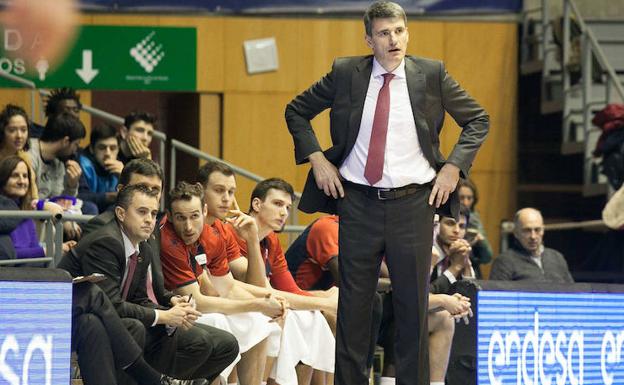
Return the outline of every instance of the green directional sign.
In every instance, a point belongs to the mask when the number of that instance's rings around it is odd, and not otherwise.
[[[67,86],[80,89],[134,90],[196,91],[196,28],[109,26],[83,26],[75,44],[64,63],[57,68],[51,70],[44,58],[36,63],[34,68],[27,68],[24,60],[7,54],[19,44],[24,44],[15,31],[3,30],[4,43],[0,50],[0,69],[31,80],[40,88],[53,88]],[[0,78],[0,87],[19,87],[14,83]]]

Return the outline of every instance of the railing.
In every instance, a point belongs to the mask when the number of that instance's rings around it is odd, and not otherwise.
[[[0,218],[43,220],[45,230],[44,235],[45,251],[46,257],[0,260],[0,266],[7,265],[44,262],[49,264],[51,267],[55,267],[62,257],[63,231],[63,221],[86,222],[94,216],[88,215],[64,214],[53,215],[49,212],[45,211],[15,210],[0,210]]]
[[[173,187],[176,181],[177,150],[203,160],[214,161],[223,163],[230,167],[234,172],[234,173],[251,180],[257,183],[267,178],[265,178],[249,171],[243,168],[237,166],[222,159],[204,152],[177,140],[173,139],[171,141],[170,160],[170,182]],[[290,238],[292,233],[299,233],[305,230],[305,226],[298,226],[297,209],[296,211],[294,201],[289,217],[290,225],[285,226],[284,231],[288,233]],[[301,197],[301,193],[295,192],[296,201]]]
[[[544,227],[544,231],[558,231],[578,229],[597,228],[606,229],[607,227],[603,220],[587,220],[589,221],[568,222],[545,224]],[[515,226],[513,221],[506,220],[501,222],[500,229],[500,251],[501,253],[509,248],[508,236],[514,232]]]
[[[592,154],[594,143],[590,137],[591,133],[599,130],[592,126],[592,109],[599,105],[609,104],[612,100],[612,89],[619,96],[620,101],[624,101],[624,89],[614,69],[608,61],[604,52],[593,32],[586,24],[573,0],[564,0],[563,27],[563,53],[562,57],[563,91],[565,97],[571,90],[569,65],[571,46],[571,24],[574,17],[581,31],[581,68],[582,72],[581,81],[583,128],[585,161],[584,166],[584,184],[587,186],[598,182],[594,171],[595,167]],[[593,73],[593,67],[592,56],[596,59],[597,63],[606,74],[605,100],[594,101],[592,97]],[[564,117],[568,120],[572,111],[564,96]],[[564,135],[569,134],[569,124],[564,124]]]

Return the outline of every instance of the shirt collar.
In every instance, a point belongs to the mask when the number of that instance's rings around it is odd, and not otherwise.
[[[123,227],[121,230],[124,247],[125,254],[125,258],[127,259],[135,253],[139,253],[139,248],[137,243],[137,245],[133,245],[131,241],[125,233],[123,229]]]
[[[378,62],[376,58],[373,58],[373,63],[372,76],[376,78],[380,78],[384,74],[389,72]],[[395,75],[395,78],[406,78],[405,71],[405,59],[403,59],[397,68],[393,71],[391,73]]]

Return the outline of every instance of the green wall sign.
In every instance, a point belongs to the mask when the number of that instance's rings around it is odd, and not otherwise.
[[[35,68],[27,68],[23,59],[8,56],[6,51],[11,51],[23,43],[15,31],[3,30],[3,43],[0,49],[0,69],[31,80],[40,88],[52,88],[67,86],[79,89],[196,91],[196,28],[109,26],[83,26],[75,44],[64,62],[56,69],[50,70],[47,62],[43,59],[36,63]],[[20,87],[14,83],[0,78],[0,87]]]

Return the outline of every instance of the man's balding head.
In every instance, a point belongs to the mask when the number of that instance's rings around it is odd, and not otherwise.
[[[523,208],[516,212],[514,219],[514,234],[516,238],[527,251],[533,255],[538,255],[541,246],[543,242],[544,228],[543,218],[539,210],[532,208]]]

